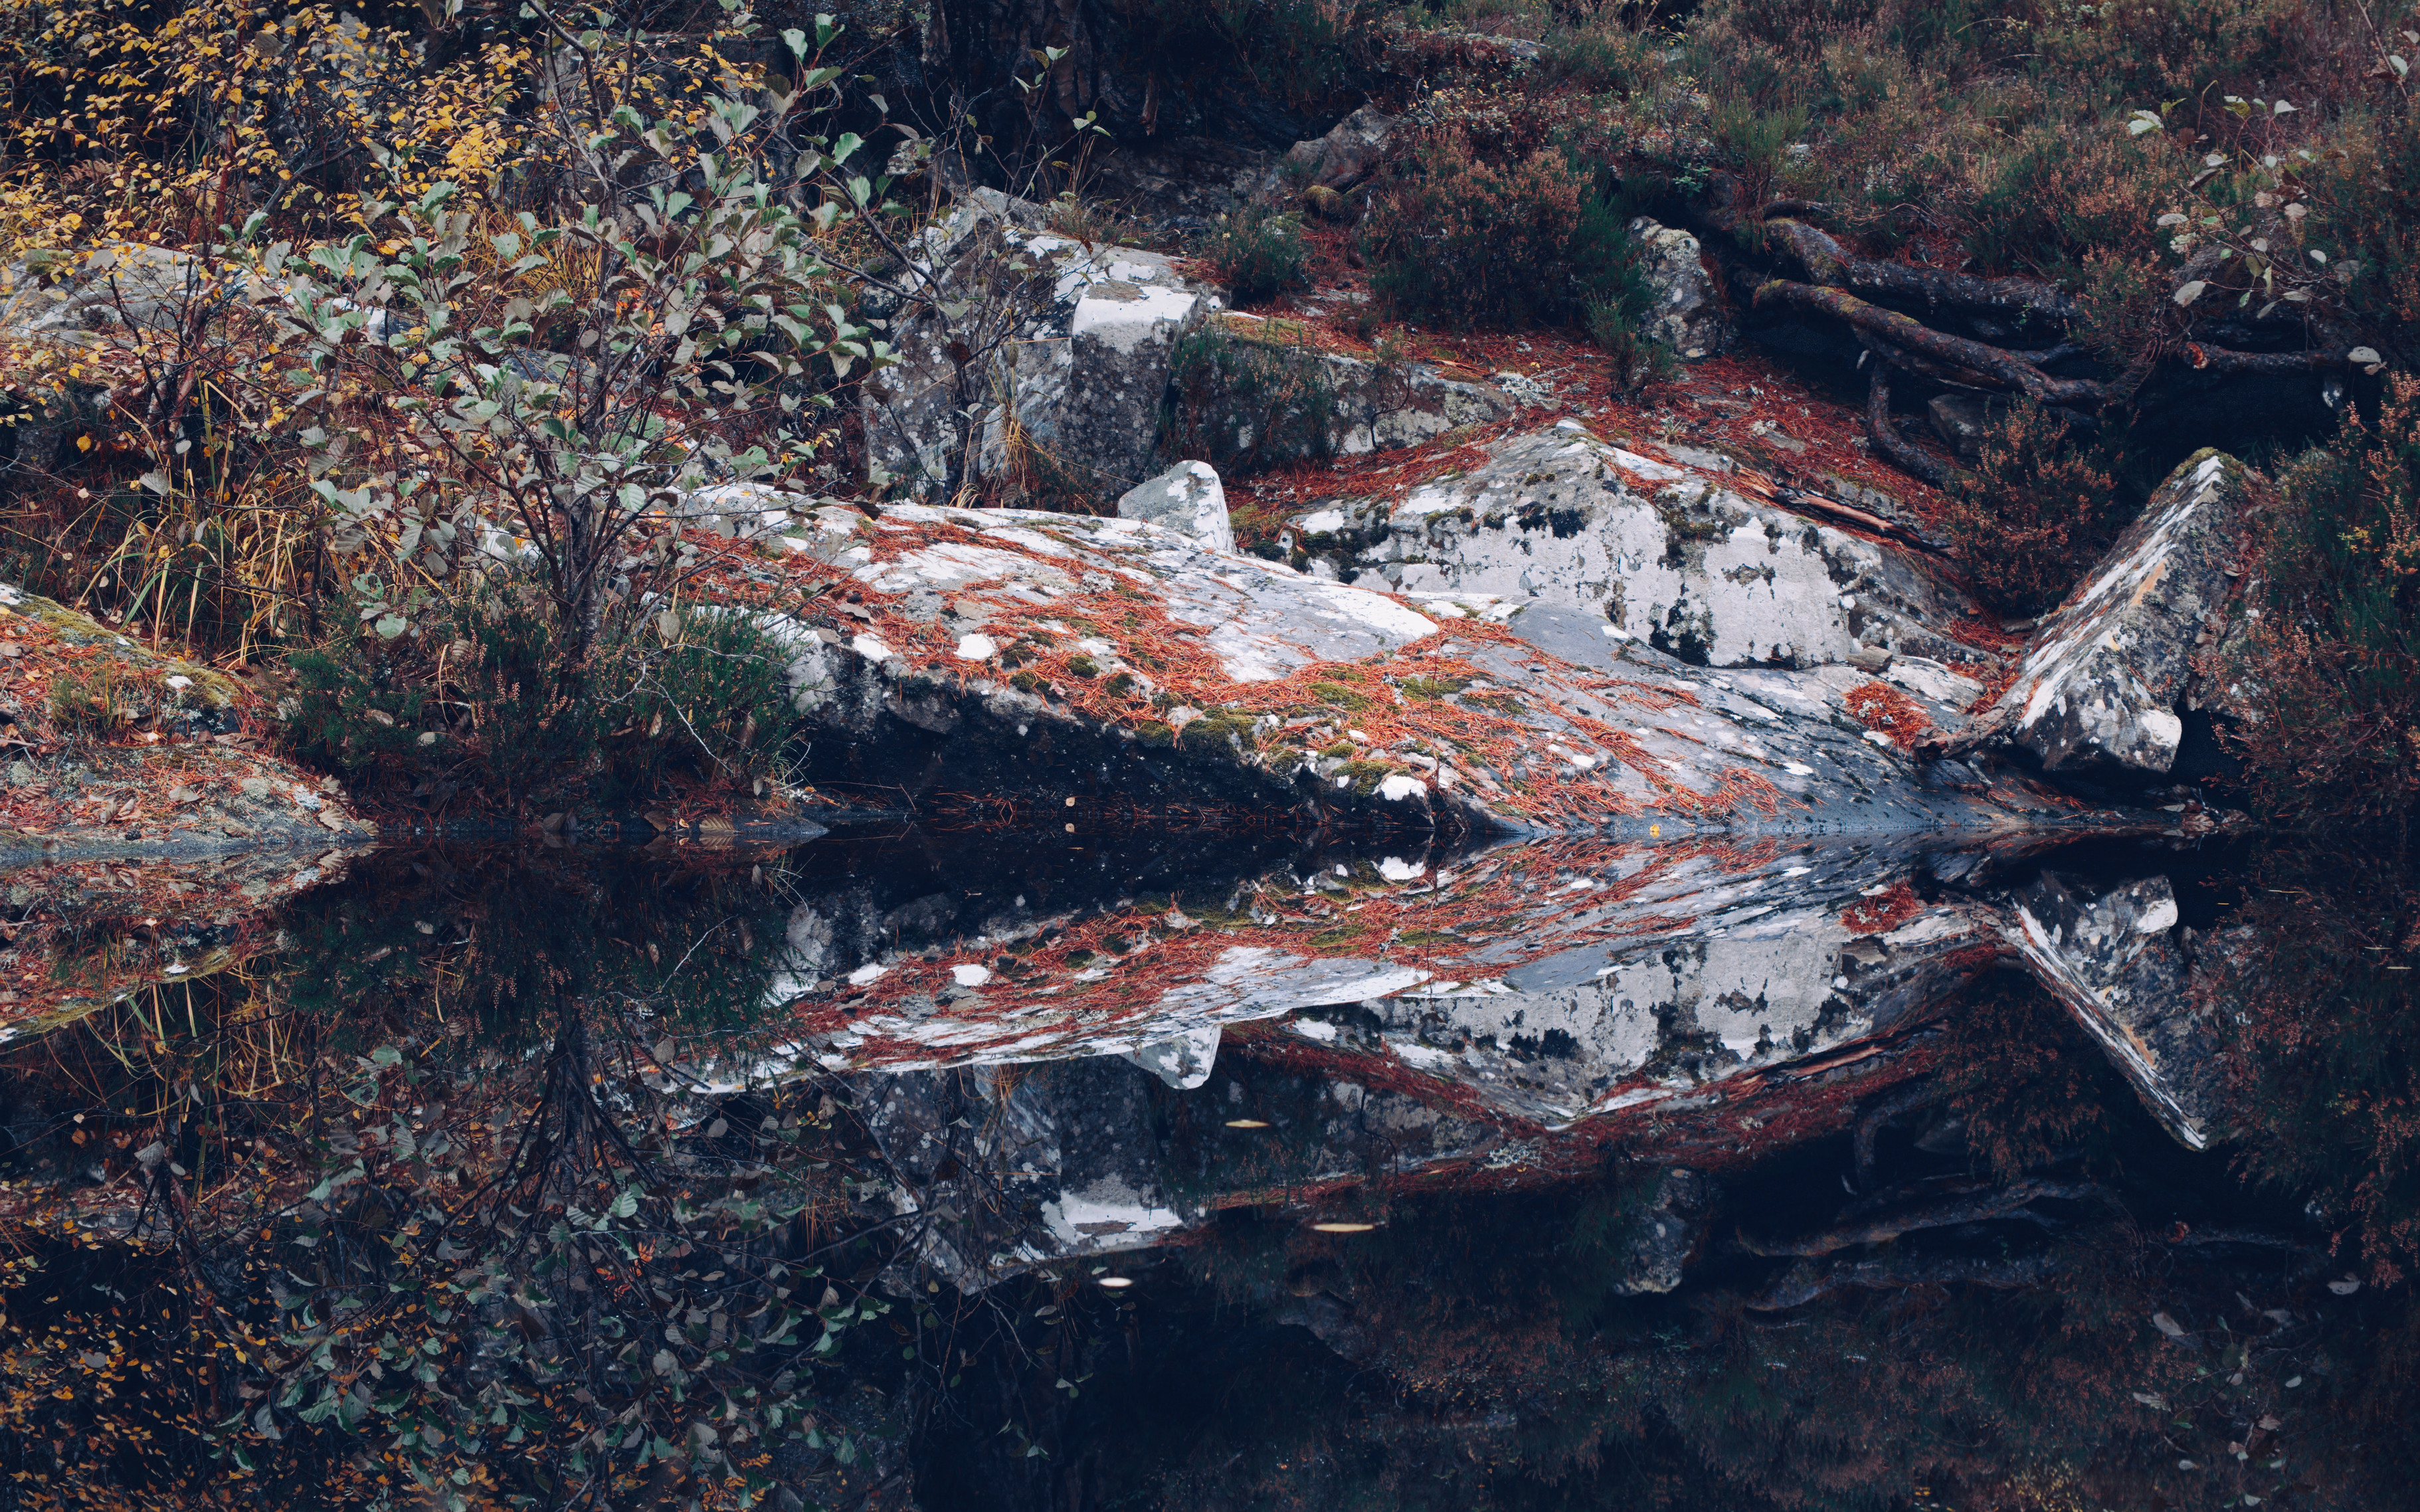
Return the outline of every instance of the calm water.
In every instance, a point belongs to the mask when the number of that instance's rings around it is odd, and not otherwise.
[[[2275,846],[2221,853],[2133,841],[1975,851],[1719,845],[1317,849],[1280,835],[1176,836],[1148,828],[1108,835],[983,830],[830,836],[801,848],[395,851],[213,866],[57,867],[10,877],[10,1037],[0,1050],[6,1192],[4,1504],[1050,1508],[2381,1508],[2412,1504],[2420,1343],[2407,1272],[2420,1257],[2420,1083],[2410,1035],[2420,895],[2397,860]]]

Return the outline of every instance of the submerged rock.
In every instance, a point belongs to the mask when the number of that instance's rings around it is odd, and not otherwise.
[[[2047,772],[2111,768],[2166,774],[2174,764],[2185,733],[2180,707],[2192,675],[2192,655],[2204,626],[2220,615],[2229,593],[2227,573],[2242,548],[2246,475],[2241,462],[2207,449],[2177,467],[2109,553],[2037,630],[2014,680],[1973,732],[2001,734],[2037,756]]]

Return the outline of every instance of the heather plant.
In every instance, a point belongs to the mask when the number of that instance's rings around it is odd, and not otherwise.
[[[1298,216],[1251,203],[1222,217],[1198,241],[1195,252],[1214,268],[1238,308],[1265,304],[1281,294],[1308,285],[1309,251]]]
[[[1373,217],[1373,285],[1381,296],[1406,316],[1465,326],[1579,322],[1591,302],[1619,296],[1635,257],[1619,207],[1575,155],[1556,147],[1542,148],[1507,164],[1493,162],[1477,150],[1467,131],[1449,126],[1423,136],[1406,163],[1397,167]]]
[[[2339,437],[2292,462],[2278,478],[2276,506],[2265,517],[2257,556],[2257,588],[2245,647],[2222,669],[2245,700],[2245,717],[2233,737],[2249,762],[2255,790],[2274,812],[2305,819],[2403,825],[2420,793],[2420,378],[2392,376],[2373,415],[2349,417]]]
[[[2011,404],[1996,431],[1985,441],[1978,467],[1945,491],[1944,526],[1958,560],[1988,602],[2004,611],[2028,615],[2053,606],[2111,539],[2117,491],[2111,470],[2076,440],[2070,421],[2022,397]]]

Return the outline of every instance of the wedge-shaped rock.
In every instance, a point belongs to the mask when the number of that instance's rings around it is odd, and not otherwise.
[[[2162,1124],[2189,1148],[2199,1149],[2226,1132],[2219,1036],[2188,990],[2191,963],[2172,936],[2180,915],[2171,884],[2164,876],[2132,881],[2098,895],[2047,872],[2040,881],[2009,901],[2006,936],[2036,975],[2102,1044]]]
[[[2188,683],[2195,637],[2222,611],[2241,539],[2246,472],[2235,459],[2205,449],[2174,470],[2106,556],[2037,631],[2015,680],[1982,723],[2036,754],[2049,772],[2106,767],[2165,774],[2174,765],[2185,731],[2178,707]]]

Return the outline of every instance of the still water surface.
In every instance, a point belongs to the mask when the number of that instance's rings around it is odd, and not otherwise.
[[[2397,859],[2279,846],[2215,852],[2122,839],[2046,850],[1712,843],[1325,849],[1278,837],[975,832],[831,835],[795,849],[436,850],[178,865],[48,867],[9,877],[0,1353],[7,1505],[810,1506],[907,1508],[2384,1508],[2412,1504],[2420,1335],[2407,1272],[2420,1257],[2420,1076],[2411,1046],[2420,896]]]

